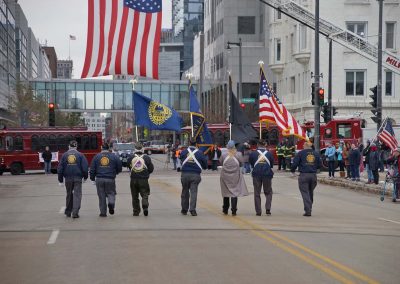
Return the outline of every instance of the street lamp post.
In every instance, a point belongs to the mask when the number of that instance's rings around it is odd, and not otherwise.
[[[239,42],[230,42],[228,41],[227,45],[227,49],[228,51],[231,50],[231,45],[234,45],[239,47],[239,89],[238,100],[240,103],[243,96],[242,81],[242,42],[241,38],[239,38]]]

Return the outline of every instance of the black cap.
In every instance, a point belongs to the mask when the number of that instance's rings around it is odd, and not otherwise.
[[[110,148],[108,143],[104,143],[102,146],[102,149],[105,150],[109,150],[109,148]]]

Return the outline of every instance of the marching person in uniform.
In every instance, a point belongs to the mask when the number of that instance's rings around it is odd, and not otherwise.
[[[260,217],[262,212],[261,205],[261,198],[260,196],[262,187],[266,198],[265,208],[267,215],[271,215],[271,207],[273,191],[272,190],[272,179],[274,174],[272,170],[274,161],[273,155],[265,148],[266,144],[262,141],[259,141],[257,149],[250,154],[249,161],[253,169],[252,174],[254,190],[254,199],[256,215]]]
[[[149,204],[148,197],[150,194],[150,188],[148,180],[150,176],[154,169],[150,156],[144,154],[142,150],[143,147],[141,143],[137,142],[135,147],[136,151],[134,155],[128,161],[128,165],[130,165],[131,173],[131,177],[130,186],[132,198],[133,216],[139,216],[141,210],[140,208],[139,193],[142,199],[142,207],[144,216],[148,216],[148,210]]]
[[[96,186],[99,200],[100,217],[107,217],[106,210],[107,212],[107,198],[108,200],[108,206],[109,212],[112,216],[114,214],[115,204],[116,187],[115,180],[116,176],[122,171],[122,163],[120,159],[114,154],[109,151],[109,144],[102,144],[102,152],[96,155],[93,159],[90,168],[90,178]]]
[[[201,181],[201,173],[203,169],[207,169],[207,158],[202,151],[196,148],[196,140],[192,138],[190,141],[190,146],[180,153],[180,160],[182,161],[181,176],[182,189],[181,198],[181,213],[186,216],[189,209],[192,216],[197,216],[196,208],[197,198],[198,186]]]
[[[235,216],[237,211],[237,205],[238,197],[245,196],[249,195],[247,188],[241,168],[243,161],[243,157],[241,153],[236,150],[234,141],[230,140],[227,145],[228,151],[221,156],[219,161],[222,166],[221,176],[220,177],[221,191],[223,199],[223,213],[227,216],[230,205],[231,207],[232,215]]]
[[[321,163],[320,157],[318,153],[312,149],[312,143],[308,141],[304,143],[304,149],[297,153],[294,159],[293,164],[291,168],[293,175],[297,167],[300,173],[298,180],[299,189],[303,199],[305,213],[302,215],[305,216],[310,217],[312,212],[313,196],[314,190],[317,185],[317,177],[316,173],[320,167]]]
[[[64,153],[58,165],[58,177],[59,185],[62,186],[65,178],[65,186],[67,194],[66,199],[66,204],[65,215],[70,218],[72,213],[72,218],[79,218],[79,212],[81,204],[82,194],[82,179],[86,181],[88,177],[88,163],[86,157],[81,153],[77,150],[78,142],[74,140],[69,142],[69,150]]]

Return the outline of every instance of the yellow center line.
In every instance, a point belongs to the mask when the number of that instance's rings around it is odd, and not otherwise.
[[[238,216],[232,217],[224,216],[224,219],[231,222],[244,229],[250,229],[251,232],[257,236],[268,241],[277,247],[295,256],[325,273],[342,283],[354,283],[353,281],[347,278],[325,265],[318,262],[301,252],[302,251],[311,255],[354,277],[370,284],[378,284],[379,282],[370,278],[369,277],[331,259],[318,253],[315,251],[282,235],[267,229],[249,220]],[[215,206],[206,201],[201,200],[201,206],[211,213],[221,216],[221,214]],[[176,188],[162,181],[157,182],[168,186],[170,192],[179,195],[179,193]],[[288,244],[297,248],[297,250],[287,245]]]

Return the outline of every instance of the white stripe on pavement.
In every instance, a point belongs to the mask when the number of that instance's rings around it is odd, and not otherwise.
[[[393,223],[398,224],[400,225],[400,222],[391,220],[389,219],[381,218],[377,218],[380,220]]]
[[[49,245],[55,244],[56,241],[59,234],[60,230],[56,229],[58,230],[53,230],[51,234],[47,243]]]

